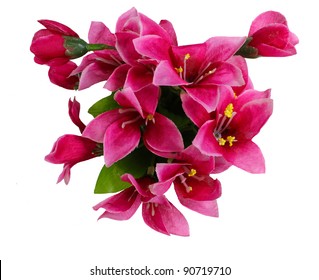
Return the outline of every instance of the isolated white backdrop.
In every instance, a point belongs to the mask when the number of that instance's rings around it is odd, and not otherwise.
[[[319,23],[313,1],[276,1],[272,0],[190,1],[137,1],[57,1],[20,0],[0,3],[1,50],[1,85],[0,118],[1,122],[0,153],[1,168],[0,195],[0,257],[2,261],[3,279],[49,279],[93,279],[89,270],[94,267],[141,268],[147,265],[151,268],[168,268],[181,269],[185,266],[228,266],[232,268],[232,275],[223,277],[193,276],[197,279],[303,279],[312,280],[319,279],[319,273],[317,269],[319,248],[318,239],[319,189],[318,176],[318,106],[319,98],[318,85],[318,29]],[[199,215],[177,205],[187,218],[191,228],[191,236],[186,238],[162,235],[148,228],[143,222],[139,211],[130,221],[120,222],[104,219],[97,222],[98,213],[93,211],[91,207],[107,196],[93,194],[95,180],[103,163],[102,158],[79,164],[73,168],[70,185],[55,184],[62,167],[47,163],[42,159],[50,150],[57,137],[66,133],[77,133],[67,114],[67,101],[73,94],[51,84],[47,77],[47,67],[36,65],[29,48],[33,34],[41,27],[37,19],[50,19],[62,22],[75,30],[85,40],[91,21],[102,21],[113,31],[118,16],[133,6],[154,20],[167,19],[173,22],[180,44],[200,43],[215,35],[242,36],[247,34],[251,22],[258,14],[267,10],[275,10],[284,14],[292,31],[298,35],[301,44],[297,45],[298,55],[286,58],[262,58],[248,62],[250,74],[256,88],[260,90],[271,88],[274,101],[274,114],[255,140],[263,151],[267,166],[266,175],[252,175],[234,168],[218,176],[223,186],[223,196],[219,201],[220,217],[216,219]],[[90,105],[105,95],[101,83],[76,95],[82,106],[81,116],[87,123],[91,118],[86,112]],[[169,279],[184,279],[182,274]],[[170,192],[169,199],[174,202],[176,198]],[[113,275],[104,279],[119,279]]]

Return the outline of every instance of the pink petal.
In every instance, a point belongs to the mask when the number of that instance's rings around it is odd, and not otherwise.
[[[205,85],[225,85],[236,86],[240,86],[244,85],[245,82],[242,76],[242,71],[236,66],[230,63],[225,62],[218,65],[214,73],[210,75],[208,75],[199,82],[198,84]]]
[[[138,65],[140,66],[134,66],[128,70],[127,75],[124,87],[128,87],[132,88],[133,91],[137,91],[151,84],[153,79],[153,72],[151,71],[146,67],[142,65]]]
[[[114,100],[117,101],[118,104],[125,108],[133,108],[142,116],[143,116],[143,112],[139,102],[135,94],[131,88],[123,88],[125,89],[116,92],[114,96]]]
[[[131,66],[127,64],[123,64],[115,69],[108,79],[104,87],[110,91],[115,91],[123,87],[127,76],[127,74]]]
[[[104,44],[112,46],[116,45],[115,44],[115,35],[111,33],[108,27],[106,27],[104,23],[100,22],[92,21],[91,24],[89,31],[88,40],[89,38],[89,43],[94,44]]]
[[[124,29],[134,31],[131,29],[129,29],[128,24],[129,23],[133,21],[134,23],[135,21],[137,26],[138,24],[138,22],[132,19],[138,19],[138,13],[136,9],[136,8],[133,7],[124,13],[119,17],[117,21],[115,30],[118,32],[123,31]],[[135,31],[138,32],[138,30]]]
[[[200,150],[193,145],[190,145],[182,152],[179,161],[184,162],[190,164],[192,168],[196,169],[197,173],[202,174],[210,174],[214,168],[215,166],[215,162],[214,157],[205,155],[200,152]]]
[[[183,167],[186,164],[178,163],[169,163],[171,164],[165,163],[157,163],[156,166],[156,173],[159,181],[164,181],[169,180],[176,177],[186,172]]]
[[[218,209],[216,201],[221,195],[221,185],[219,181],[213,179],[206,175],[205,178],[200,180],[191,178],[187,178],[187,184],[192,188],[191,191],[186,192],[185,186],[177,181],[174,182],[175,188],[178,198],[182,205],[192,210],[204,215],[216,217],[218,216]]]
[[[114,66],[112,66],[105,64],[103,66],[97,61],[96,61],[87,66],[81,73],[79,85],[79,90],[83,90],[89,88],[89,87],[102,81],[106,81],[113,71],[114,70]]]
[[[205,123],[206,121],[210,119],[210,115],[204,107],[196,101],[188,94],[185,93],[180,95],[182,102],[182,106],[185,113],[197,127],[199,127]]]
[[[46,157],[45,155],[45,160],[51,163],[58,164],[67,163],[72,162],[70,163],[75,163],[93,158],[95,156],[92,152],[96,147],[96,143],[90,139],[80,136],[67,134],[58,138],[56,142],[55,142],[51,151]]]
[[[239,113],[234,117],[232,125],[239,128],[237,134],[236,132],[238,138],[251,139],[257,134],[267,121],[271,115],[273,110],[273,100],[266,98],[262,99],[257,99],[249,102],[241,108]]]
[[[144,221],[148,226],[157,231],[168,235],[172,234],[182,236],[189,236],[189,226],[187,221],[180,211],[171,203],[167,200],[168,204],[158,204],[155,207],[155,203],[144,203],[142,208],[142,212]]]
[[[141,58],[141,56],[135,49],[133,42],[134,39],[138,37],[138,35],[133,33],[125,32],[118,32],[114,35],[116,35],[116,48],[122,58],[124,62],[130,65],[135,65],[137,64],[137,60]]]
[[[75,37],[79,37],[77,33],[67,26],[58,22],[51,20],[38,20],[38,22],[42,24],[44,26],[49,30],[69,36]]]
[[[104,155],[105,163],[107,167],[111,166],[114,163],[123,158],[130,153],[137,147],[141,137],[140,128],[138,123],[130,123],[122,127],[124,121],[120,120],[116,121],[109,126],[106,131],[103,143],[104,145]]]
[[[98,219],[105,218],[110,218],[116,220],[127,220],[131,218],[137,210],[141,203],[141,198],[137,191],[136,191],[134,187],[131,187],[124,190],[119,193],[114,195],[99,203],[93,207],[94,211],[104,207],[105,211]]]
[[[224,158],[229,162],[238,167],[248,172],[256,174],[263,173],[265,172],[265,161],[261,151],[257,145],[251,141],[238,141],[231,147],[224,149],[223,154]]]
[[[120,114],[118,109],[114,109],[106,112],[99,115],[95,118],[88,124],[83,132],[83,136],[91,139],[99,143],[102,143],[104,138],[105,133],[108,127],[114,122],[123,118],[123,114]]]
[[[203,63],[203,67],[207,67],[205,66],[210,62],[226,61],[227,60],[236,53],[245,42],[246,41],[246,37],[212,37],[206,41],[207,49],[207,55],[205,63]]]
[[[182,79],[179,75],[174,67],[170,62],[165,60],[166,61],[161,61],[156,68],[154,73],[153,84],[159,86],[163,85],[172,86],[185,85],[189,84],[189,83]]]
[[[182,151],[184,147],[182,135],[174,123],[169,119],[161,114],[155,113],[154,118],[155,122],[149,121],[145,129],[143,137],[144,141],[150,146],[156,150],[163,152],[178,152]]]
[[[195,85],[193,86],[185,86],[183,87],[186,92],[197,102],[204,107],[207,111],[207,112],[211,112],[215,110],[217,106],[219,99],[219,91],[218,86],[214,85]]]
[[[80,104],[76,99],[74,96],[73,102],[70,97],[68,104],[68,111],[70,118],[75,125],[78,126],[79,129],[81,133],[82,133],[86,126],[85,125],[81,120],[80,117]]]
[[[216,126],[216,124],[215,120],[210,120],[205,123],[205,124],[201,126],[198,132],[193,141],[193,145],[199,149],[202,153],[211,156],[222,156],[222,149],[219,145],[213,134],[213,132]]]
[[[161,37],[156,35],[147,35],[134,39],[134,44],[136,51],[142,55],[147,57],[156,59],[160,61],[161,60],[168,60],[169,58],[169,50],[171,46],[169,42]]]
[[[177,38],[176,33],[173,26],[171,22],[167,20],[161,20],[159,24],[167,33],[169,36],[170,40],[170,44],[173,45],[177,45]]]
[[[158,103],[160,96],[160,88],[157,86],[153,86],[155,85],[151,84],[147,86],[140,90],[135,92],[135,94],[139,102],[143,112],[144,112],[144,118],[146,118],[148,114],[153,115],[154,115],[157,108]]]
[[[273,11],[267,11],[263,13],[262,13],[255,18],[252,23],[250,28],[249,35],[250,36],[256,32],[260,29],[270,24],[277,23],[282,24],[287,26],[287,22],[286,19],[281,13]]]

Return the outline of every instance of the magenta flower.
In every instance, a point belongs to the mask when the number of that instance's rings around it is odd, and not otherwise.
[[[86,48],[86,44],[83,40],[79,38],[78,34],[68,27],[58,22],[50,20],[39,20],[38,22],[42,24],[46,29],[42,29],[38,31],[34,34],[30,48],[31,52],[35,55],[34,61],[39,64],[55,65],[62,64],[66,63],[70,59],[76,58],[82,56],[87,52]]]
[[[65,183],[68,184],[70,179],[70,171],[72,167],[76,164],[80,162],[85,161],[100,155],[98,151],[99,149],[97,143],[87,138],[80,136],[67,134],[58,138],[56,142],[55,142],[51,151],[46,157],[45,155],[45,160],[51,163],[58,164],[64,164],[63,171],[58,179],[58,183],[64,179]]]
[[[81,74],[79,85],[79,90],[85,89],[99,82],[107,80],[115,70],[123,64],[121,57],[115,49],[115,45],[116,41],[115,35],[111,33],[109,29],[101,22],[92,22],[89,31],[88,39],[90,44],[103,44],[108,47],[107,49],[94,51],[95,52],[84,57],[81,63],[78,68],[73,71],[73,75],[77,74]]]
[[[183,139],[177,127],[171,120],[155,111],[157,106],[159,95],[159,88],[151,85],[135,93],[129,88],[119,91],[115,94],[114,98],[123,108],[111,110],[101,114],[89,123],[83,133],[83,136],[87,137],[99,143],[103,143],[104,149],[104,157],[106,166],[110,166],[130,153],[137,147],[142,136],[145,145],[155,153],[175,153],[183,150]]]
[[[101,145],[89,139],[82,136],[67,134],[58,138],[56,142],[55,142],[51,151],[46,157],[45,155],[45,160],[51,163],[58,164],[63,164],[63,170],[58,179],[57,184],[63,180],[67,185],[70,180],[70,176],[71,168],[76,164],[80,162],[85,161],[98,156],[102,155],[102,149]],[[84,131],[85,126],[83,122],[81,121],[79,116],[80,112],[80,104],[75,98],[72,102],[70,98],[68,105],[69,109],[69,115],[73,123],[79,128],[80,132]]]
[[[252,140],[266,122],[272,113],[273,103],[269,96],[271,91],[260,92],[253,90],[248,90],[240,95],[237,99],[233,94],[224,95],[218,106],[215,117],[205,122],[200,128],[192,143],[204,154],[212,156],[221,156],[230,163],[242,169],[252,173],[261,173],[265,172],[265,165],[263,156],[258,146]]]
[[[121,88],[131,87],[133,91],[137,91],[151,84],[153,79],[153,74],[157,61],[151,58],[146,57],[137,52],[135,44],[136,39],[148,36],[153,36],[162,40],[169,45],[177,45],[177,38],[172,24],[168,20],[163,20],[158,24],[146,16],[138,12],[134,7],[119,17],[116,26],[116,30],[115,34],[116,38],[116,50],[118,51],[121,58],[125,63],[116,68],[105,84],[105,88],[111,91],[115,91]]]
[[[134,41],[135,47],[140,54],[160,61],[155,70],[153,84],[160,86],[179,86],[195,100],[203,106],[209,112],[215,110],[218,102],[220,88],[226,85],[233,86],[242,86],[245,82],[243,79],[241,69],[228,61],[246,41],[244,37],[237,38],[217,37],[211,38],[204,43],[184,46],[171,46],[160,38],[153,36],[144,36]]]
[[[178,209],[169,202],[165,196],[155,196],[149,192],[149,186],[155,181],[147,176],[136,180],[131,174],[125,174],[121,177],[122,180],[132,184],[132,186],[110,197],[94,206],[93,209],[96,210],[102,208],[106,211],[98,218],[109,218],[117,220],[126,220],[130,218],[134,215],[141,204],[142,204],[142,215],[146,224],[153,229],[161,233],[169,235],[171,234],[183,236],[189,236],[189,227],[185,218]]]
[[[257,55],[262,56],[279,57],[288,56],[296,54],[295,46],[299,41],[296,35],[289,30],[286,19],[283,15],[278,12],[272,11],[268,11],[261,14],[255,18],[251,25],[248,36],[252,38],[248,45],[249,46],[257,49]]]
[[[71,75],[72,71],[77,68],[77,66],[74,62],[70,61],[69,61],[64,64],[54,65],[50,66],[48,73],[49,78],[52,83],[66,89],[73,90],[78,88],[79,81],[79,77],[76,75]]]
[[[174,185],[176,194],[181,204],[188,208],[205,215],[217,217],[218,215],[218,209],[216,199],[221,196],[221,183],[216,179],[212,179],[209,175],[214,168],[214,157],[202,155],[198,149],[191,145],[182,153],[180,159],[175,163],[158,163],[156,166],[156,173],[160,183],[153,184],[150,188],[152,193],[159,195],[163,195],[168,189],[172,182]]]

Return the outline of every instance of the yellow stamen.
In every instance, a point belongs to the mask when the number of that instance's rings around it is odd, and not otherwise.
[[[228,104],[224,112],[224,115],[229,118],[231,118],[233,113],[233,110],[234,108],[232,103]]]
[[[148,114],[146,118],[148,121],[152,121],[154,118],[155,117],[151,114]]]
[[[219,139],[218,137],[218,141],[220,146],[224,146],[226,142],[226,140],[224,138],[220,137]]]
[[[229,143],[230,148],[232,146],[234,141],[236,141],[236,140],[234,136],[227,136],[227,138],[226,138]]]
[[[190,58],[190,54],[188,52],[184,57],[185,60],[188,60]]]
[[[178,73],[182,73],[183,72],[183,68],[180,66],[179,68],[175,68],[175,69],[177,72]]]
[[[235,100],[236,99],[238,98],[238,97],[236,93],[237,92],[233,92]]]
[[[192,187],[191,186],[187,186],[186,191],[188,193],[192,191]]]
[[[195,169],[191,169],[189,173],[188,174],[189,177],[193,177],[192,176],[196,175],[197,171]]]

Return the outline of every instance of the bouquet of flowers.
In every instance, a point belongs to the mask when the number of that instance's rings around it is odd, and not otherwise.
[[[69,100],[68,109],[71,120],[79,129],[79,135],[66,134],[57,139],[51,151],[44,159],[51,163],[64,165],[58,180],[69,184],[71,167],[78,163],[103,155],[105,162],[96,181],[94,193],[109,194],[107,198],[93,207],[94,210],[105,209],[100,217],[127,221],[141,205],[143,219],[148,226],[160,233],[189,236],[189,225],[184,216],[166,197],[168,190],[173,187],[180,203],[184,206],[201,214],[214,217],[218,216],[217,200],[221,195],[221,182],[215,176],[233,165],[250,173],[265,173],[265,162],[261,150],[252,140],[257,135],[272,113],[273,105],[269,89],[261,91],[255,89],[248,73],[246,58],[291,56],[296,53],[295,46],[298,42],[297,36],[289,30],[285,17],[278,12],[268,11],[257,16],[253,21],[247,36],[237,37],[211,37],[204,42],[190,45],[178,45],[177,38],[173,25],[167,20],[161,20],[159,24],[133,8],[118,17],[114,34],[101,22],[92,22],[88,34],[88,42],[80,38],[78,34],[70,28],[58,22],[50,20],[38,20],[45,27],[35,33],[30,47],[35,63],[49,65],[48,75],[51,82],[68,90],[83,90],[104,81],[104,87],[108,92],[105,97],[92,105],[88,111],[93,119],[85,125],[79,117],[80,105],[76,98]],[[77,65],[74,61],[81,56],[83,60]]]

